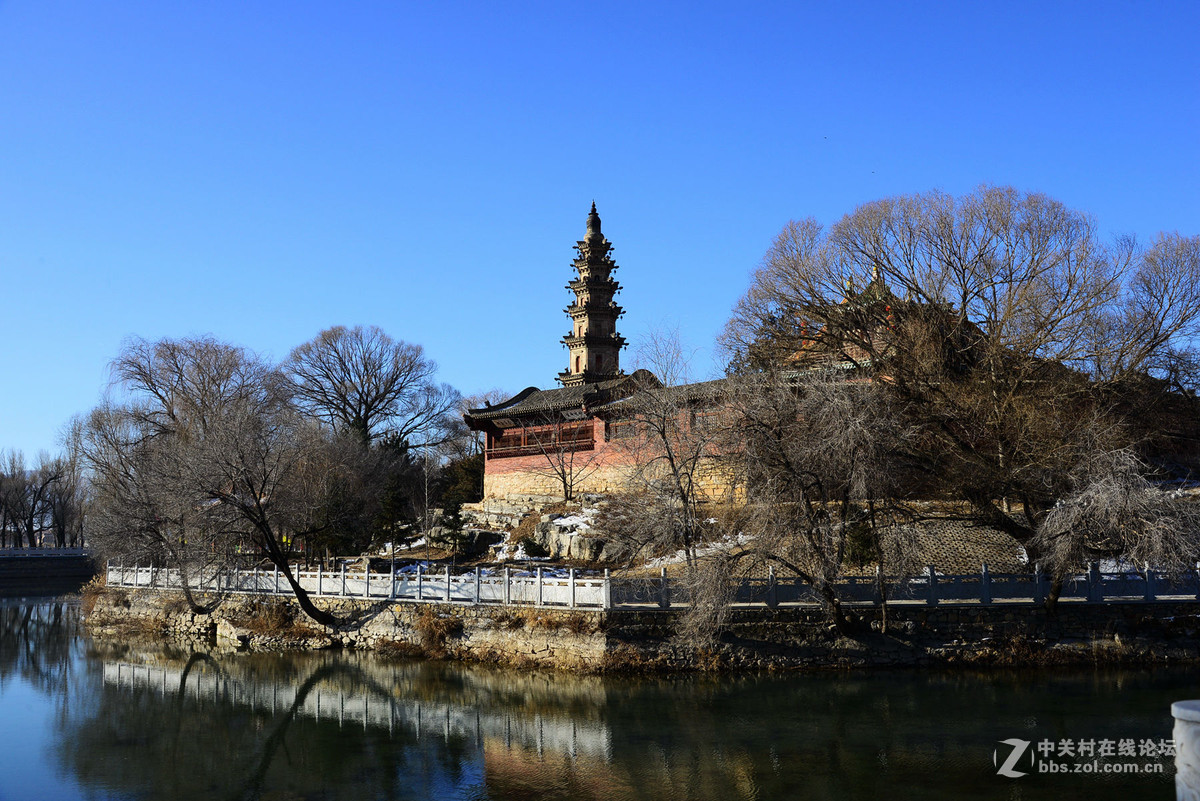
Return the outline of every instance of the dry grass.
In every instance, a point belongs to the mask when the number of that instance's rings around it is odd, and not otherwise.
[[[515,630],[523,628],[526,624],[526,620],[524,616],[520,614],[515,614],[507,609],[503,609],[491,615],[491,619],[495,627],[511,630]]]
[[[81,606],[84,617],[92,613],[99,598],[108,592],[105,577],[98,575],[82,586],[81,591]],[[124,605],[128,608],[128,597],[122,592],[121,594],[125,601]],[[115,593],[120,591],[113,591],[115,600]]]
[[[1097,637],[1075,643],[1050,644],[1045,641],[1021,636],[1014,636],[976,645],[957,657],[947,661],[975,666],[1002,667],[1008,668],[1093,665],[1091,666],[1120,665],[1148,661],[1155,661],[1152,654],[1146,653],[1116,637]]]
[[[380,640],[375,647],[375,651],[385,657],[403,658],[404,659],[420,657],[424,655],[424,650],[419,646],[408,642],[397,640]]]
[[[190,609],[186,599],[181,596],[172,596],[165,599],[162,604],[163,611],[172,615],[181,614]]]
[[[462,619],[451,616],[444,616],[437,613],[430,607],[426,606],[414,624],[420,638],[422,647],[427,655],[441,657],[446,655],[446,646],[449,639],[460,635],[463,628]]]
[[[575,612],[568,615],[563,622],[565,628],[576,634],[593,634],[602,630],[601,619],[598,615]]]
[[[596,672],[607,674],[652,674],[661,672],[662,666],[658,659],[649,657],[636,648],[628,644],[621,643],[605,653],[600,662],[596,667]]]
[[[271,636],[310,637],[321,633],[291,604],[281,600],[270,599],[253,601],[242,610],[234,621],[238,626],[256,634]]]
[[[578,502],[559,502],[545,507],[540,511],[531,512],[525,515],[514,529],[509,533],[507,542],[514,545],[524,540],[532,541],[537,526],[540,522],[542,516],[555,513],[566,514],[577,512],[582,508]]]

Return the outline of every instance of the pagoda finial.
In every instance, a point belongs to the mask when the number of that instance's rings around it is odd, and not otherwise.
[[[602,237],[600,217],[597,212],[594,199],[587,219],[587,238],[589,239]]]

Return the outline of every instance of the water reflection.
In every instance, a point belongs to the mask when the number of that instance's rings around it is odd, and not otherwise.
[[[41,603],[29,603],[19,599],[0,599],[0,683],[18,678],[44,693],[64,693],[70,673],[73,654],[79,650],[79,642],[77,638],[78,618],[76,604],[60,600]]]
[[[1004,738],[1170,737],[1169,701],[1196,693],[1187,672],[981,675],[905,673],[704,679],[616,680],[383,659],[356,652],[284,655],[195,653],[99,641],[82,651],[70,607],[0,608],[0,700],[7,704],[3,682],[10,675],[44,698],[54,737],[47,749],[57,770],[78,783],[77,797],[275,799],[638,799],[1053,798],[1083,794],[1095,799],[1169,795],[1170,771],[1159,777],[1030,776],[1015,781],[996,777],[991,754]]]

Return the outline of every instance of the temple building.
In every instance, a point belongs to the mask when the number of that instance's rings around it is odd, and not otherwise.
[[[618,268],[612,257],[612,244],[603,234],[594,202],[587,217],[585,237],[576,243],[575,278],[565,287],[575,294],[574,302],[564,310],[573,326],[561,342],[568,348],[568,367],[557,376],[560,388],[543,390],[531,386],[502,403],[469,410],[464,419],[470,428],[485,433],[485,497],[562,494],[565,476],[575,492],[609,492],[622,488],[627,472],[627,456],[611,442],[632,432],[629,421],[616,414],[614,404],[632,395],[641,382],[656,381],[647,370],[627,375],[620,369],[620,352],[627,342],[617,330],[617,322],[624,310],[613,300],[620,287],[611,274]]]
[[[502,403],[469,410],[463,418],[470,428],[485,434],[484,501],[478,505],[478,514],[513,515],[504,525],[513,526],[528,509],[530,495],[549,499],[589,493],[613,493],[629,489],[645,427],[639,415],[637,392],[678,397],[682,428],[690,430],[712,411],[724,391],[725,379],[664,388],[653,374],[642,369],[627,375],[620,367],[620,353],[626,342],[616,329],[623,310],[613,299],[621,287],[611,276],[618,267],[612,258],[612,245],[603,233],[594,203],[587,218],[585,237],[576,243],[575,278],[567,285],[575,300],[565,310],[573,328],[562,340],[568,351],[568,367],[556,377],[561,386],[553,389],[526,388]],[[860,343],[862,337],[888,336],[873,321],[872,313],[890,322],[890,313],[908,303],[895,298],[877,274],[863,290],[847,285],[845,298],[833,313],[839,329],[850,333],[846,337],[822,342],[820,337],[788,341],[780,352],[751,352],[751,358],[784,360],[800,371],[807,367],[875,370]],[[926,562],[945,570],[964,572],[977,569],[982,560],[1001,572],[1021,571],[1020,550],[1011,536],[994,528],[966,524],[952,516],[942,519],[931,506],[919,535]],[[710,500],[727,496],[734,486],[716,464],[707,466],[694,476]]]

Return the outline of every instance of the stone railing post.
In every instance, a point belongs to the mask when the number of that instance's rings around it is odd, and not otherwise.
[[[279,569],[277,564],[274,569],[273,582],[274,590],[274,594],[278,595],[280,592],[279,577],[280,579]],[[298,577],[298,571],[297,574]]]
[[[980,604],[992,604],[991,583],[989,569],[987,563],[983,563],[981,567],[980,600]]]
[[[1176,749],[1175,765],[1176,769],[1175,784],[1177,801],[1200,801],[1200,700],[1177,701],[1171,705],[1171,712],[1174,719],[1173,739]]]
[[[602,594],[602,608],[607,609],[611,609],[613,605],[612,598],[612,591],[610,571],[607,567],[604,570]]]
[[[773,609],[778,607],[778,589],[774,567],[773,565],[768,565],[768,582],[766,603],[768,607]]]
[[[1088,602],[1102,602],[1104,598],[1102,579],[1097,562],[1090,562],[1087,575],[1088,593]]]
[[[537,591],[536,598],[536,606],[543,606],[543,568],[539,566],[536,570]]]
[[[1044,577],[1039,563],[1035,564],[1034,583],[1034,593],[1033,602],[1036,604],[1042,604],[1045,600],[1045,594]]]
[[[447,603],[451,601],[451,573],[450,566],[446,565],[444,573],[445,579],[445,586],[444,599]]]
[[[416,600],[420,601],[423,600],[422,585],[423,587],[423,566],[418,561],[416,571]]]
[[[569,582],[570,604],[570,608],[576,608],[576,574],[577,572],[575,568],[569,568]]]
[[[476,566],[474,573],[474,602],[477,606],[481,601],[481,582],[482,576],[480,567]]]
[[[504,602],[507,606],[511,604],[511,569],[507,565],[504,569]]]
[[[1144,565],[1145,575],[1145,585],[1144,600],[1147,602],[1152,602],[1156,600],[1155,574],[1149,563],[1145,561]]]
[[[933,565],[929,565],[925,568],[928,579],[928,590],[927,605],[938,605],[937,584],[936,571]]]
[[[660,572],[659,593],[658,604],[660,608],[669,608],[671,604],[670,593],[666,567],[661,567]]]
[[[323,592],[323,561],[318,563],[317,578],[317,588],[316,593],[319,597]]]
[[[340,575],[340,583],[341,585],[339,594],[344,597],[346,594],[346,565],[344,559],[341,564]]]

